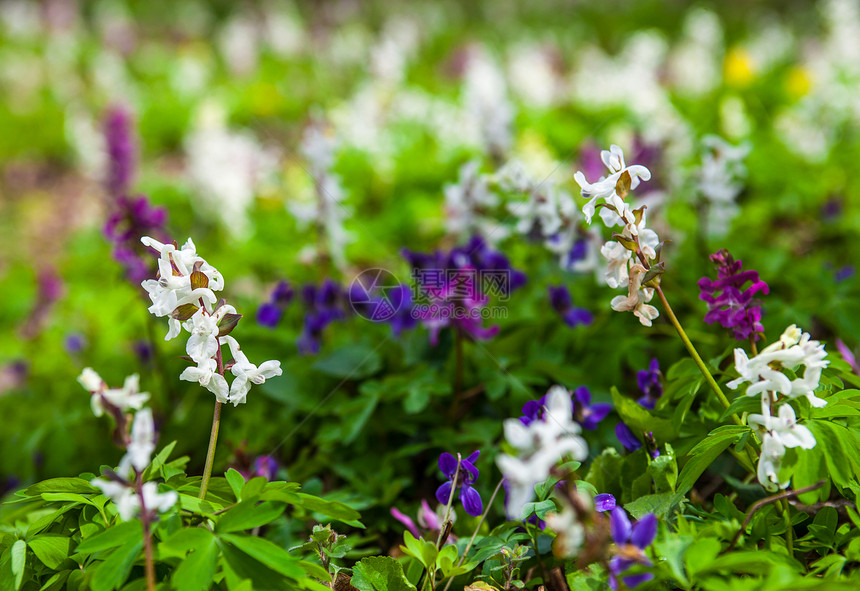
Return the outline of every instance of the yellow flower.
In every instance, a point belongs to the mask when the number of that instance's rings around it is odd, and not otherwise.
[[[751,55],[745,50],[739,47],[735,47],[728,51],[724,61],[724,78],[726,83],[731,86],[740,87],[748,85],[755,77],[755,65]]]

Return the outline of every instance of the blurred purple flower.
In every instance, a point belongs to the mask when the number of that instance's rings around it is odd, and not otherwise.
[[[656,536],[657,530],[657,519],[655,515],[650,513],[644,516],[631,526],[630,521],[624,509],[617,507],[612,510],[610,518],[610,529],[613,540],[617,547],[618,554],[611,559],[609,564],[610,578],[609,585],[614,590],[618,590],[618,577],[636,563],[651,567],[651,561],[645,554],[644,550],[650,546]],[[653,573],[643,573],[622,578],[624,583],[630,589],[653,578]]]
[[[856,357],[853,351],[847,347],[841,339],[837,339],[836,342],[837,349],[844,359],[851,367],[855,374],[860,375],[860,364],[858,364]]]
[[[270,481],[274,479],[276,475],[278,467],[278,463],[276,459],[269,455],[263,455],[257,457],[254,462],[254,476],[261,476]]]
[[[325,279],[319,287],[312,284],[307,284],[303,286],[301,294],[303,302],[307,308],[304,319],[304,329],[297,342],[299,352],[304,355],[318,353],[321,347],[321,339],[323,330],[330,324],[345,317],[345,309],[344,302],[345,296],[343,288],[331,279]]]
[[[406,527],[415,538],[417,539],[421,537],[420,533],[417,528],[413,520],[408,516],[401,512],[395,507],[391,507],[390,512],[392,516],[406,526]]]
[[[286,281],[280,281],[275,287],[271,295],[269,300],[261,304],[258,309],[256,318],[259,325],[272,329],[276,328],[282,316],[285,309],[289,304],[294,296],[294,292],[292,286]]]
[[[64,342],[64,347],[67,352],[71,354],[75,354],[81,352],[86,347],[87,343],[86,339],[81,333],[71,333],[66,336]]]
[[[638,401],[641,406],[653,411],[657,401],[663,395],[663,388],[658,360],[653,357],[647,370],[640,370],[637,374],[637,378],[638,386],[643,395]]]
[[[604,419],[612,409],[612,405],[608,403],[599,403],[591,404],[591,393],[587,387],[581,386],[574,391],[573,402],[574,406],[573,417],[585,430],[592,430],[596,429],[600,421]]]
[[[594,496],[594,502],[595,510],[599,512],[611,511],[616,508],[616,500],[613,495],[606,493],[602,493]]]
[[[593,320],[593,316],[590,311],[584,308],[577,308],[573,306],[571,295],[567,287],[563,285],[555,286],[550,285],[548,289],[551,306],[562,318],[565,323],[570,327],[574,327],[578,325],[590,325]]]
[[[719,278],[715,281],[707,277],[701,278],[698,283],[701,290],[699,298],[708,303],[709,309],[704,318],[705,323],[712,324],[717,321],[725,328],[732,329],[736,340],[758,339],[764,330],[761,321],[761,310],[759,301],[752,297],[758,292],[768,293],[769,289],[767,284],[759,278],[758,272],[750,270],[742,271],[742,261],[734,260],[727,250],[721,249],[709,258],[715,263]],[[741,288],[748,282],[752,284],[745,289]]]
[[[845,265],[835,272],[835,282],[841,282],[855,275],[856,270],[854,266],[850,265]]]
[[[475,236],[465,245],[446,252],[438,250],[431,253],[423,253],[402,249],[402,255],[411,266],[420,305],[415,313],[429,331],[431,343],[436,346],[441,329],[450,326],[473,339],[488,340],[497,334],[499,326],[484,327],[481,310],[488,304],[492,294],[506,300],[513,291],[524,285],[527,280],[525,273],[513,268],[504,254],[491,248],[481,236]]]
[[[108,166],[105,181],[105,187],[109,195],[115,198],[119,198],[127,195],[135,172],[136,162],[136,150],[131,113],[126,108],[120,105],[113,105],[108,110],[105,116],[103,127],[106,142],[108,158]]]
[[[472,486],[479,476],[479,471],[474,465],[480,454],[479,449],[463,460],[459,455],[455,458],[452,454],[445,452],[439,456],[439,469],[449,479],[436,490],[436,498],[442,504],[447,505],[453,488],[460,487],[460,500],[466,512],[472,516],[478,516],[482,514],[483,510],[482,500],[479,494]]]

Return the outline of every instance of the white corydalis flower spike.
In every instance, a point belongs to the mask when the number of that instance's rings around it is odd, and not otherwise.
[[[570,392],[560,386],[555,386],[548,391],[543,417],[525,426],[517,419],[507,419],[503,425],[506,441],[518,451],[516,455],[500,454],[496,461],[508,483],[508,500],[506,509],[510,519],[521,519],[523,507],[534,497],[534,486],[549,477],[551,469],[567,455],[581,462],[588,454],[587,444],[580,434],[580,427],[572,418],[572,404]]]
[[[641,165],[626,166],[622,150],[619,146],[613,144],[609,151],[605,150],[601,151],[601,159],[609,171],[609,176],[601,178],[593,183],[587,181],[583,172],[579,171],[575,173],[574,178],[581,188],[581,196],[588,200],[582,209],[588,224],[590,224],[595,212],[597,199],[602,199],[620,211],[623,207],[623,196],[618,196],[617,189],[620,180],[623,184],[629,176],[629,190],[635,190],[641,180],[648,181],[651,177],[651,172],[645,167]]]

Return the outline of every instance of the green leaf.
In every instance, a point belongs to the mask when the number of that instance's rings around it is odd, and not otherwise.
[[[129,540],[123,545],[116,549],[96,568],[91,581],[91,591],[112,591],[120,587],[127,579],[134,562],[139,554],[143,544],[142,534],[139,538]]]
[[[689,452],[689,459],[680,473],[676,490],[678,494],[684,495],[691,490],[700,476],[713,462],[717,457],[745,432],[750,430],[745,426],[725,425],[712,431]]]
[[[213,538],[213,534],[207,529],[203,527],[189,527],[177,531],[164,541],[159,544],[159,551],[163,558],[168,556],[184,558],[189,549],[198,549],[207,545]]]
[[[241,502],[222,514],[214,529],[218,533],[227,533],[246,530],[268,524],[275,520],[285,511],[286,505],[280,502],[268,501],[258,504],[256,499],[249,499]]]
[[[622,419],[630,428],[636,436],[641,438],[642,432],[652,432],[658,441],[671,441],[677,437],[679,426],[670,420],[656,417],[632,398],[622,396],[618,390],[613,387],[611,393],[614,406],[616,411]]]
[[[93,486],[87,481],[80,478],[52,478],[32,485],[24,491],[24,496],[37,496],[43,493],[69,493],[92,494],[101,493],[100,489]]]
[[[44,534],[31,539],[28,545],[39,560],[49,568],[56,569],[65,561],[69,554],[70,545],[71,539],[64,536],[52,534]]]
[[[206,540],[195,545],[193,549],[180,563],[174,572],[171,580],[175,588],[184,591],[203,591],[210,588],[216,569],[216,562],[218,555],[218,549],[215,538],[208,530],[199,529],[207,534]]]
[[[676,483],[678,476],[678,469],[674,451],[670,445],[666,443],[666,453],[663,454],[652,460],[648,466],[648,471],[654,481],[655,487],[657,493],[674,493]]]
[[[253,589],[295,589],[295,585],[287,586],[283,576],[269,568],[246,553],[227,543],[220,544],[222,553],[225,576],[229,589],[236,589],[235,585],[231,584],[231,580],[235,580],[237,586],[243,579],[250,581]]]
[[[26,553],[27,545],[24,540],[18,540],[13,543],[10,553],[11,559],[11,570],[14,577],[14,589],[20,589],[23,581],[23,578],[26,567]]]
[[[664,493],[660,494],[652,494],[643,496],[623,506],[634,517],[638,519],[649,513],[654,513],[659,519],[665,519],[670,513],[680,502],[683,498],[683,495],[674,493]]]
[[[407,580],[401,564],[394,558],[386,556],[366,557],[354,566],[351,584],[360,591],[413,591],[417,588]],[[456,548],[454,551],[456,556]]]
[[[382,360],[377,350],[362,344],[351,344],[336,350],[327,356],[313,364],[312,368],[317,371],[336,378],[360,380],[376,374],[382,368]]]
[[[301,506],[310,511],[316,512],[346,523],[354,522],[360,518],[360,513],[342,502],[323,499],[309,494],[299,492],[295,494],[299,497]]]
[[[270,541],[256,536],[246,535],[224,534],[219,537],[225,541],[280,574],[300,581],[304,576],[304,570],[298,563],[299,559],[289,554],[286,550]]]
[[[242,498],[240,493],[245,483],[245,478],[236,470],[231,468],[225,473],[225,477],[229,484],[237,500],[241,500]]]
[[[96,535],[81,542],[75,550],[75,553],[82,553],[89,554],[103,550],[116,547],[138,539],[142,539],[143,534],[142,525],[139,520],[125,521],[111,527]]]

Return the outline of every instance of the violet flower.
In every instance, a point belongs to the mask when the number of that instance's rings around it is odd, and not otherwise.
[[[715,263],[719,278],[715,281],[705,276],[698,282],[701,292],[699,297],[709,305],[709,310],[703,320],[710,325],[717,321],[725,328],[732,329],[735,340],[747,340],[751,338],[757,341],[764,330],[761,321],[761,313],[760,302],[752,297],[758,292],[768,293],[769,289],[767,284],[759,278],[758,272],[750,270],[742,271],[742,262],[734,259],[724,248],[709,257]],[[747,282],[752,284],[745,289],[741,289]]]
[[[650,410],[654,410],[657,400],[663,395],[663,388],[658,360],[653,357],[647,370],[640,370],[637,375],[638,386],[643,395],[638,401],[640,405]]]
[[[463,460],[459,455],[455,458],[452,454],[445,452],[439,456],[439,469],[449,479],[436,490],[436,499],[446,506],[452,492],[452,487],[460,487],[460,500],[466,512],[472,516],[480,516],[483,511],[483,504],[480,495],[472,486],[479,476],[479,471],[474,465],[480,454],[479,449]]]
[[[598,425],[608,414],[612,409],[612,405],[608,403],[599,403],[591,404],[591,394],[587,387],[581,386],[574,391],[573,401],[574,407],[573,417],[585,430],[594,430]]]
[[[623,423],[617,423],[615,430],[616,436],[618,440],[624,448],[631,452],[635,451],[641,448],[642,444],[636,437],[628,426]]]
[[[269,300],[260,305],[258,309],[256,318],[259,325],[272,329],[276,328],[282,316],[285,309],[292,300],[294,293],[292,286],[286,281],[280,281],[273,290]]]
[[[623,508],[617,507],[612,510],[610,521],[610,529],[613,540],[616,545],[618,554],[611,559],[609,565],[610,576],[609,581],[610,587],[614,590],[618,590],[618,577],[636,563],[651,567],[651,562],[644,551],[652,544],[657,532],[657,519],[655,515],[650,513],[644,516],[631,526],[630,520]],[[653,573],[642,573],[634,575],[623,577],[624,584],[631,589],[653,578]]]
[[[598,512],[613,511],[616,507],[616,500],[613,495],[606,493],[602,493],[594,496],[594,506],[596,511]]]
[[[591,312],[584,308],[573,307],[571,295],[567,287],[563,285],[555,286],[549,285],[548,290],[551,306],[561,317],[568,326],[573,327],[580,325],[590,325],[593,320],[593,316]]]
[[[431,253],[423,253],[402,249],[402,255],[412,267],[412,276],[419,294],[415,314],[430,332],[430,340],[433,345],[437,345],[439,332],[446,327],[452,327],[465,335],[478,340],[488,340],[497,334],[499,326],[483,326],[482,310],[489,302],[491,294],[505,301],[513,291],[524,285],[527,279],[524,273],[511,267],[509,260],[504,254],[489,247],[483,238],[475,236],[465,246],[457,247],[448,252],[438,250]]]
[[[312,284],[305,285],[302,290],[302,299],[308,310],[305,315],[303,331],[297,342],[299,352],[304,355],[318,353],[321,347],[321,339],[323,330],[331,323],[345,317],[343,302],[344,298],[343,289],[331,279],[327,279],[318,287]]]

